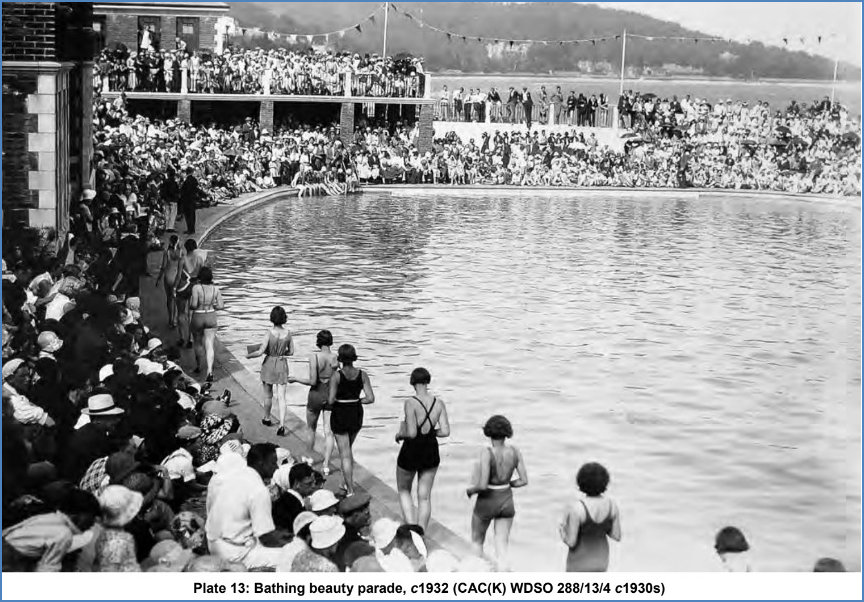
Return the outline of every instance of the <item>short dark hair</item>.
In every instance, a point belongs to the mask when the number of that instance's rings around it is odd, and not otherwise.
[[[309,465],[304,462],[300,462],[292,466],[289,471],[289,485],[293,488],[295,484],[296,484],[314,475],[314,471]]]
[[[513,430],[510,421],[505,417],[501,415],[494,415],[489,418],[483,428],[484,435],[492,439],[501,440],[512,437],[513,435]]]
[[[203,284],[209,285],[213,283],[213,274],[211,268],[205,266],[200,269],[198,276],[200,283]]]
[[[338,352],[338,361],[347,365],[351,365],[357,360],[357,356],[355,348],[349,344],[344,344],[339,347]]]
[[[59,501],[57,509],[67,515],[82,515],[99,516],[101,512],[100,506],[98,501],[94,495],[86,491],[76,488],[68,489],[68,493]]]
[[[325,329],[318,332],[316,338],[316,347],[331,346],[333,343],[333,337],[330,331]]]
[[[584,493],[590,497],[595,497],[600,495],[606,491],[610,478],[608,471],[603,465],[595,462],[590,462],[585,464],[579,469],[576,479],[579,489]]]
[[[410,377],[410,384],[413,386],[419,384],[427,384],[427,385],[431,383],[431,375],[428,370],[422,367],[418,367],[413,370]]]
[[[287,314],[282,306],[276,306],[271,310],[270,317],[270,321],[276,326],[280,326],[284,325],[287,321]]]
[[[720,530],[717,534],[715,540],[715,549],[717,553],[737,553],[749,551],[749,545],[743,533],[737,527],[727,526]]]
[[[826,557],[824,558],[820,558],[816,563],[812,572],[846,572],[845,566],[839,560],[832,558]]]
[[[184,243],[184,247],[188,253],[198,248],[197,241],[196,243],[195,239],[189,238]]]
[[[264,442],[262,443],[255,443],[250,448],[247,455],[247,464],[250,466],[257,466],[263,464],[271,455],[276,456],[276,445],[268,442]]]

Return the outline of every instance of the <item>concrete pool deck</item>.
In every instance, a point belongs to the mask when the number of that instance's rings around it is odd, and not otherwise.
[[[217,393],[224,389],[232,391],[232,408],[241,422],[246,438],[255,441],[268,441],[287,449],[297,458],[308,455],[306,440],[308,433],[304,418],[290,411],[287,420],[288,436],[277,438],[275,427],[265,427],[260,423],[262,390],[258,375],[250,371],[217,339],[213,390]],[[764,191],[751,191],[687,189],[557,188],[531,188],[530,191],[545,191],[584,197],[672,198],[693,200],[737,197],[747,199],[819,203],[860,209],[860,197],[834,197],[815,195],[801,195]],[[281,199],[295,192],[290,187],[281,187],[259,193],[247,194],[215,207],[198,210],[199,233],[196,237],[206,249],[206,241],[216,227],[228,220],[249,210]],[[355,480],[358,486],[372,496],[372,517],[388,516],[402,521],[397,492],[389,484],[396,475],[376,475],[358,464],[355,468]],[[143,278],[141,285],[141,297],[144,320],[168,346],[177,343],[178,335],[168,329],[164,293],[153,278]],[[510,186],[435,186],[390,185],[386,186],[366,186],[362,190],[409,196],[434,190],[464,193],[498,191],[503,193],[526,192],[526,188]],[[428,537],[433,547],[442,547],[461,557],[472,554],[468,541],[434,520],[429,524]],[[328,489],[337,491],[342,482],[341,472],[333,470],[327,484]],[[183,350],[181,363],[187,370],[194,366],[194,353],[190,350]],[[157,275],[161,253],[152,253],[149,258],[150,274]],[[466,534],[470,517],[465,516],[464,526]]]

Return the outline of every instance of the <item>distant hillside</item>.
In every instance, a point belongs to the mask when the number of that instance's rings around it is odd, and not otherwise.
[[[649,36],[711,37],[704,33],[687,29],[677,24],[631,12],[604,8],[589,4],[561,3],[478,3],[396,2],[398,7],[441,29],[478,36],[496,37],[505,42],[497,50],[476,42],[465,42],[455,36],[450,42],[444,36],[419,27],[400,14],[391,12],[388,40],[388,54],[403,52],[424,56],[429,71],[457,70],[467,72],[537,72],[560,71],[618,75],[621,57],[621,42],[613,37],[624,30]],[[763,45],[757,42],[751,44],[656,40],[651,41],[628,38],[627,53],[628,75],[696,75],[716,77],[755,78],[831,79],[834,65],[830,59]],[[314,33],[330,31],[353,25],[382,3],[262,3],[231,3],[231,14],[244,26],[289,33]],[[375,23],[364,23],[362,33],[350,32],[342,39],[331,39],[331,47],[361,52],[382,52],[383,11],[379,11]],[[609,35],[611,39],[604,43],[571,45],[531,45],[526,52],[509,52],[508,39],[583,39]],[[850,80],[861,79],[861,67],[842,63],[838,77]]]

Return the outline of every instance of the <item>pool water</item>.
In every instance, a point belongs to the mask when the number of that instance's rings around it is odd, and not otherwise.
[[[727,523],[741,528],[750,540],[755,566],[762,570],[810,570],[818,556],[839,557],[850,570],[860,570],[861,402],[861,215],[853,205],[731,196],[711,198],[629,197],[624,193],[581,194],[573,191],[444,191],[369,192],[350,198],[288,198],[238,216],[217,228],[205,246],[216,253],[215,274],[228,308],[220,317],[219,337],[239,358],[262,337],[272,305],[285,305],[301,358],[313,350],[317,330],[331,329],[337,344],[353,343],[377,393],[355,447],[356,459],[395,488],[396,433],[412,368],[424,365],[433,375],[432,389],[446,401],[453,434],[441,444],[442,461],[433,494],[433,517],[468,538],[472,505],[464,493],[475,460],[485,443],[480,427],[492,413],[509,416],[528,468],[529,487],[515,491],[517,514],[510,544],[514,570],[563,570],[566,551],[557,529],[565,504],[576,496],[574,474],[585,461],[602,461],[612,475],[609,493],[622,509],[623,542],[613,546],[610,569],[660,571],[717,570],[712,537]],[[291,385],[292,408],[302,417],[307,387]],[[261,360],[242,360],[256,373]]]

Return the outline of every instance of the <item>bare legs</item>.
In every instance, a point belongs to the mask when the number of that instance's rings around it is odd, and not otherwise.
[[[205,356],[204,343],[204,330],[195,330],[191,332],[196,365],[195,373],[199,373],[201,369],[201,360],[202,356]]]
[[[169,328],[173,328],[177,322],[177,308],[176,299],[173,290],[173,284],[169,285],[166,281],[165,285],[166,293],[166,304]]]
[[[405,470],[397,466],[396,473],[397,487],[400,504],[405,524],[416,524],[416,510],[411,493],[415,472]]]
[[[320,416],[323,423],[324,437],[324,446],[323,467],[325,474],[329,472],[329,467],[334,449],[335,445],[334,437],[330,429],[330,412],[326,411],[316,412],[307,408],[306,416],[307,418],[307,425],[310,430],[310,435],[309,446],[310,452],[315,452],[315,447],[318,421]]]
[[[206,363],[206,373],[208,377],[213,374],[213,369],[215,353],[214,346],[215,348],[216,328],[204,328],[203,335],[204,351]]]
[[[287,385],[283,384],[278,384],[273,386],[274,393],[278,407],[279,422],[280,428],[284,429],[285,425],[285,417],[287,413]]]
[[[498,518],[494,520],[494,538],[496,559],[499,570],[509,570],[509,539],[513,522],[513,518]],[[475,554],[479,556],[483,556],[483,550],[486,534],[489,527],[493,522],[492,520],[485,520],[472,513],[472,542]]]
[[[340,433],[335,435],[336,444],[339,451],[343,476],[345,484],[345,488],[348,495],[352,495],[354,491],[353,470],[354,464],[352,448],[357,433],[347,434]]]
[[[411,493],[415,473],[397,467],[397,486],[402,513],[406,524],[417,524],[426,530],[431,517],[431,493],[438,467],[417,473],[417,504],[415,508]]]
[[[184,345],[191,340],[190,323],[190,317],[188,309],[188,299],[181,302],[178,300],[177,308],[178,312],[177,319],[177,325],[181,343]]]
[[[272,410],[273,398],[273,385],[266,383],[262,383],[263,385],[265,397],[264,404],[264,413],[262,423],[268,426],[272,425],[270,418]]]

